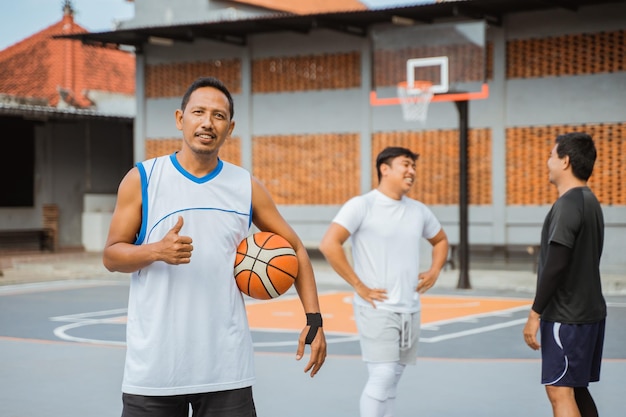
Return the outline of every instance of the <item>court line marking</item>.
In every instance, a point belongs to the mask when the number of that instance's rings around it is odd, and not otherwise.
[[[66,331],[87,325],[102,324],[119,324],[119,317],[112,317],[104,319],[94,319],[90,317],[124,313],[128,310],[124,308],[104,311],[52,317],[50,321],[68,321],[72,323],[54,329],[54,334],[60,339],[73,342],[119,346],[126,346],[125,342],[108,341],[75,337],[68,335]],[[425,343],[436,343],[457,338],[489,332],[523,324],[528,320],[525,318],[510,321],[471,329],[439,336],[427,337],[420,337],[419,341]],[[478,314],[455,319],[450,319],[423,325],[421,330],[438,330],[442,324],[447,324],[463,322],[468,322],[468,317],[470,322],[477,322],[479,318],[503,316],[511,313],[529,309],[529,306],[521,306],[495,312]],[[355,342],[359,340],[358,335],[345,334],[340,332],[330,332],[327,334],[338,336],[327,339],[327,344]],[[298,341],[282,341],[278,342],[254,342],[253,347],[274,347],[297,346]],[[252,329],[250,331],[284,333],[295,333],[295,331],[279,329],[266,329],[260,330]],[[626,303],[606,303],[613,307],[626,307]]]
[[[101,324],[121,324],[120,315],[127,312],[126,308],[115,309],[51,317],[50,321],[70,322],[53,330],[54,335],[61,340],[80,343],[117,346],[125,346],[127,342],[95,339],[72,336],[66,333],[70,330],[85,326]],[[424,338],[420,336],[419,341],[426,343],[435,343],[456,338],[483,333],[517,325],[524,323],[526,318],[506,322],[438,336]],[[528,309],[530,306],[520,306],[508,309],[440,321],[422,325],[422,330],[432,330],[437,329],[443,324],[470,322],[477,322],[479,318],[498,316],[505,312],[510,313]],[[328,335],[339,336],[326,339],[328,344],[356,342],[360,339],[358,335],[333,332]],[[259,342],[254,342],[252,346],[260,348],[274,347],[297,346],[298,340],[291,341]],[[297,333],[297,331],[280,329],[250,329],[250,331],[284,333]],[[104,318],[95,317],[112,316]]]
[[[73,323],[58,327],[54,329],[54,334],[60,339],[67,341],[83,343],[90,344],[107,345],[116,346],[126,346],[126,342],[115,341],[94,339],[76,337],[66,334],[66,331],[72,329],[89,325],[104,323],[110,323],[110,320],[106,319],[98,320],[84,321]]]
[[[51,317],[51,321],[71,322],[69,324],[55,328],[54,333],[59,339],[72,342],[91,344],[119,346],[126,346],[125,342],[101,340],[77,337],[66,334],[69,330],[89,325],[102,324],[120,324],[120,319],[119,315],[127,312],[126,308]],[[420,337],[419,341],[425,343],[436,343],[457,338],[489,332],[523,324],[528,320],[525,318],[505,322],[432,337]],[[512,313],[530,309],[530,305],[514,307],[507,309],[439,321],[422,325],[422,330],[439,330],[441,325],[447,324],[468,322],[472,323],[477,322],[482,318],[491,317],[510,317]],[[340,336],[327,339],[327,344],[355,342],[359,340],[358,335],[348,334],[340,332],[328,332],[328,335]],[[253,347],[273,347],[296,346],[298,341],[279,341],[275,342],[254,342]],[[260,330],[251,328],[251,331],[264,332],[298,333],[294,330],[272,329],[264,329]],[[606,303],[611,307],[626,307],[626,303]],[[117,315],[119,316],[100,319],[93,318],[108,315]]]
[[[39,282],[25,284],[5,285],[0,285],[0,296],[26,294],[36,292],[40,292],[57,291],[71,289],[75,289],[104,286],[125,286],[129,285],[125,281],[103,280],[59,280],[61,281]]]
[[[127,313],[127,308],[116,309],[59,316],[48,318],[52,321],[68,322],[70,323],[56,328],[53,331],[55,336],[62,340],[81,343],[92,344],[118,346],[126,346],[126,342],[77,337],[67,334],[67,331],[73,329],[90,325],[101,324],[119,324],[124,322],[119,319]],[[93,318],[93,317],[111,316],[106,318]]]
[[[420,337],[419,342],[434,343],[461,337],[478,334],[505,328],[527,323],[527,318],[519,319],[510,321],[487,326],[479,327],[472,329],[439,336],[435,336],[427,338]],[[466,316],[466,318],[472,317],[479,318],[489,316],[497,316],[530,309],[530,306],[521,306],[491,313],[487,313],[471,316]],[[422,326],[422,330],[435,330],[439,329],[439,325],[455,322],[462,322],[467,320],[452,319],[428,324]],[[626,303],[607,303],[607,307],[626,307]]]
[[[433,322],[422,325],[422,329],[427,328],[433,326],[440,326],[446,324],[462,322],[464,321],[478,319],[489,317],[499,316],[505,314],[509,314],[530,309],[531,305],[530,301],[528,305],[513,307],[505,309],[470,315],[443,320]]]
[[[120,315],[128,312],[126,308],[115,309],[50,317],[49,321],[68,322],[70,323],[56,328],[52,331],[56,337],[64,341],[90,344],[120,346],[126,346],[126,342],[95,339],[78,337],[67,334],[67,331],[81,327],[100,324],[121,324]],[[270,347],[297,346],[298,340],[293,341],[259,342],[253,342],[253,347]],[[337,337],[327,338],[327,344],[352,342],[353,341],[358,341],[358,336],[350,334],[338,334]],[[274,330],[270,329],[257,330],[252,328],[251,331],[263,332],[286,333],[297,333],[296,331],[279,329]],[[96,318],[94,317],[111,316],[106,318]]]
[[[127,308],[120,308],[118,309],[105,310],[94,312],[78,313],[69,315],[65,315],[53,317],[50,317],[49,320],[53,321],[57,321],[74,322],[82,320],[84,318],[88,318],[84,320],[89,322],[91,317],[97,317],[109,315],[127,314]]]
[[[4,336],[0,336],[0,342],[4,341],[9,342],[31,343],[49,345],[81,346],[108,347],[121,347],[107,344],[83,343],[79,343],[71,341],[44,339],[28,338],[20,337]]]
[[[426,343],[435,343],[456,338],[472,335],[483,333],[509,327],[516,326],[525,323],[527,320],[527,318],[520,319],[511,321],[487,326],[480,327],[472,329],[448,334],[439,336],[435,336],[430,338],[422,338],[420,337],[419,341]]]

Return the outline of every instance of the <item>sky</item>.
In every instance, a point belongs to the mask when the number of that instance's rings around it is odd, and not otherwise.
[[[0,9],[0,51],[36,33],[61,20],[63,15],[63,0],[3,0]],[[134,16],[134,4],[125,0],[71,0],[75,11],[75,22],[90,32],[108,31],[113,29],[115,20],[128,20]]]

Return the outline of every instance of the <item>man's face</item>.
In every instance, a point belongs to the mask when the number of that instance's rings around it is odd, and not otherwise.
[[[381,167],[383,180],[390,184],[389,185],[397,187],[405,193],[408,192],[415,181],[416,171],[416,163],[411,158],[404,156],[400,156],[393,159],[390,166],[383,164]]]
[[[557,182],[562,172],[566,157],[563,159],[559,158],[557,151],[558,144],[552,148],[549,158],[548,157],[547,163],[549,174],[549,181],[554,184]]]
[[[184,111],[178,109],[175,115],[177,128],[182,131],[185,144],[194,152],[204,154],[216,153],[233,131],[235,123],[230,120],[229,102],[226,96],[219,90],[212,87],[203,87],[194,91],[191,95]]]

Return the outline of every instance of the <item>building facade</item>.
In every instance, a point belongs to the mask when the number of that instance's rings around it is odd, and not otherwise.
[[[172,10],[165,1],[136,0],[136,19],[121,24],[118,31],[89,38],[124,44],[132,37],[137,48],[137,116],[135,122],[135,160],[140,160],[174,152],[180,147],[180,133],[175,129],[174,114],[186,87],[198,76],[213,75],[223,80],[234,94],[236,126],[232,137],[223,149],[222,158],[247,168],[267,185],[280,209],[309,247],[314,248],[339,207],[350,197],[376,187],[374,156],[386,145],[402,145],[419,153],[417,181],[410,195],[434,208],[454,244],[459,242],[459,115],[453,102],[431,102],[425,124],[405,121],[399,106],[371,107],[369,98],[373,77],[370,64],[373,53],[370,27],[356,34],[324,23],[304,30],[285,22],[284,28],[242,35],[211,32],[214,22],[237,21],[251,26],[292,13],[277,9],[281,2],[187,0]],[[620,245],[626,235],[626,44],[626,3],[622,2],[587,2],[574,10],[562,8],[511,8],[486,25],[486,69],[489,98],[469,102],[469,157],[468,182],[470,247],[499,256],[513,248],[526,248],[539,243],[542,221],[558,194],[548,181],[546,162],[556,135],[571,131],[586,131],[593,135],[600,153],[590,184],[605,209],[606,232],[602,269],[611,272],[623,271],[626,264]],[[186,28],[188,38],[165,37],[162,28]],[[443,3],[409,8],[416,13],[445,10]],[[332,16],[320,11],[318,22],[328,22]],[[391,16],[408,10],[390,8],[383,11]]]

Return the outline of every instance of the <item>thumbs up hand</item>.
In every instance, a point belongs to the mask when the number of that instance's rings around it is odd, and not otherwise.
[[[165,262],[173,265],[190,263],[191,253],[193,249],[192,237],[180,235],[179,233],[184,223],[182,216],[179,216],[177,222],[168,232],[161,241],[161,259]]]

